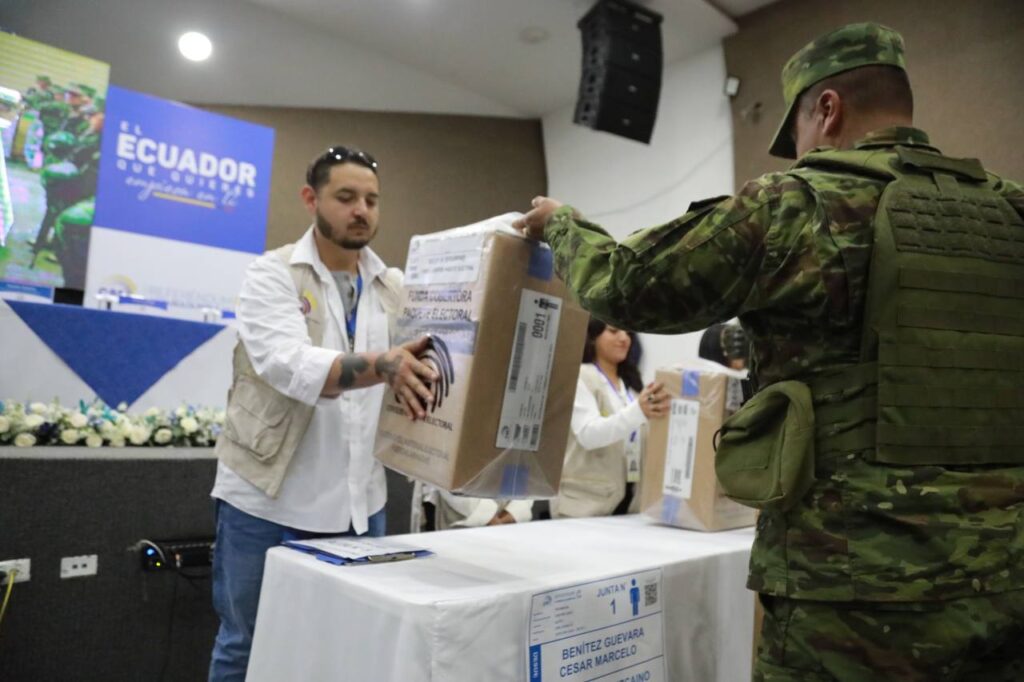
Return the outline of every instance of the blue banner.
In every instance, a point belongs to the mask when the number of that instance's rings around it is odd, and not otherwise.
[[[251,253],[264,252],[274,139],[273,129],[223,116],[111,85],[109,91],[103,137],[95,225],[145,235]]]

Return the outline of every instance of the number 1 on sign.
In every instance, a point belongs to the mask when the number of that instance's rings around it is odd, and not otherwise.
[[[612,600],[611,601],[611,606],[613,614],[614,616],[616,613],[616,600],[614,599]]]

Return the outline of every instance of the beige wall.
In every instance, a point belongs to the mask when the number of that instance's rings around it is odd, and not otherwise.
[[[948,155],[979,157],[989,170],[1024,182],[1024,0],[783,0],[739,19],[739,32],[724,42],[728,73],[741,78],[741,89],[733,104],[736,186],[767,171],[785,168],[788,162],[770,157],[766,151],[784,111],[779,78],[781,67],[791,54],[820,34],[849,22],[876,21],[901,31],[907,47],[908,72],[915,92],[915,124],[927,131],[935,144]],[[760,119],[755,121],[748,111],[757,101],[762,103]]]
[[[356,146],[374,155],[381,164],[381,228],[372,248],[390,265],[404,266],[409,239],[413,235],[462,225],[512,210],[526,210],[533,195],[545,193],[547,184],[540,121],[529,120],[443,115],[385,113],[335,110],[237,106],[204,106],[202,108],[275,128],[275,146],[267,238],[268,249],[295,240],[311,222],[298,196],[309,161],[333,144]]]

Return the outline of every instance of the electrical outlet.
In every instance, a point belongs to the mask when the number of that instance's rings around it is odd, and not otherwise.
[[[23,559],[0,561],[0,571],[9,572],[13,569],[18,570],[14,580],[15,583],[29,581],[31,564],[30,559],[27,558]],[[7,585],[7,580],[6,575],[0,580],[0,585]]]
[[[64,579],[78,577],[91,576],[97,573],[98,558],[96,554],[65,557],[61,558],[60,577]]]

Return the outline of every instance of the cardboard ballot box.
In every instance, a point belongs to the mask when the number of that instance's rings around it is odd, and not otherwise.
[[[433,340],[425,359],[441,376],[434,388],[435,397],[423,421],[411,422],[391,392],[385,394],[375,449],[376,456],[386,466],[449,491],[476,497],[505,498],[551,497],[557,493],[565,450],[588,317],[569,297],[563,284],[554,276],[551,250],[544,244],[524,238],[508,226],[517,214],[510,214],[469,226],[413,238],[410,244],[396,342],[401,343],[429,333]]]
[[[717,481],[714,464],[714,436],[726,418],[738,409],[742,402],[741,378],[743,374],[709,361],[696,360],[680,367],[656,370],[656,378],[673,397],[668,418],[650,420],[641,488],[641,507],[645,515],[667,524],[694,530],[713,531],[753,525],[755,521],[755,510],[741,505],[724,496]]]

